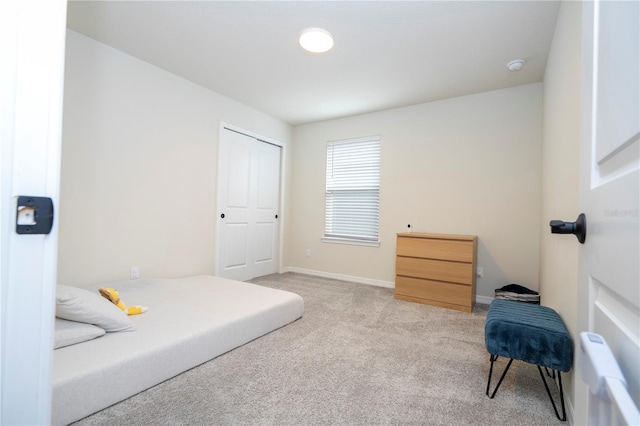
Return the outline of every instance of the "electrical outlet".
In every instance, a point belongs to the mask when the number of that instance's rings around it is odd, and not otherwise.
[[[477,277],[479,278],[483,278],[484,276],[484,274],[483,267],[478,267],[477,270]]]
[[[140,276],[140,270],[139,266],[132,266],[130,270],[130,279],[138,279]]]
[[[311,255],[311,249],[307,248],[306,251],[306,257],[310,257]]]

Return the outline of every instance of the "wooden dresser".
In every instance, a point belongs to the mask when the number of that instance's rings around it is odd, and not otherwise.
[[[395,298],[403,300],[432,305],[469,312],[473,310],[476,296],[477,236],[416,233],[397,233]]]

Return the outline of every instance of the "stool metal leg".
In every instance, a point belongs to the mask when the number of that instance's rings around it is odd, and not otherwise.
[[[562,411],[562,417],[560,416],[554,400],[551,394],[550,390],[540,366],[537,366],[540,374],[551,402],[556,415],[558,419],[562,421],[566,421],[566,415],[562,383],[560,370],[558,372],[558,377],[559,389]],[[554,372],[555,377],[555,369]]]
[[[490,386],[494,363],[498,359],[498,355],[490,355],[490,360],[491,364],[489,374],[487,386],[486,391],[486,395],[493,399],[513,361],[513,358],[511,358],[501,376],[498,383],[495,388],[492,394],[490,396]]]
[[[554,380],[555,380],[556,376],[556,370],[554,370],[552,369],[550,373],[549,370],[546,366],[545,368],[545,371],[547,375],[547,377],[549,377]]]

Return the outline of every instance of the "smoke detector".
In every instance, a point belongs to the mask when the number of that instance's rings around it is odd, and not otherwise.
[[[519,59],[511,61],[507,64],[507,68],[511,71],[513,72],[518,71],[522,68],[524,64],[524,60],[520,59]]]

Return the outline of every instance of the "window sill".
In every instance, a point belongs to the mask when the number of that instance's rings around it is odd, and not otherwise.
[[[326,237],[322,237],[320,241],[327,243],[341,244],[361,246],[376,247],[380,246],[380,241],[370,241],[358,240],[342,238]]]

